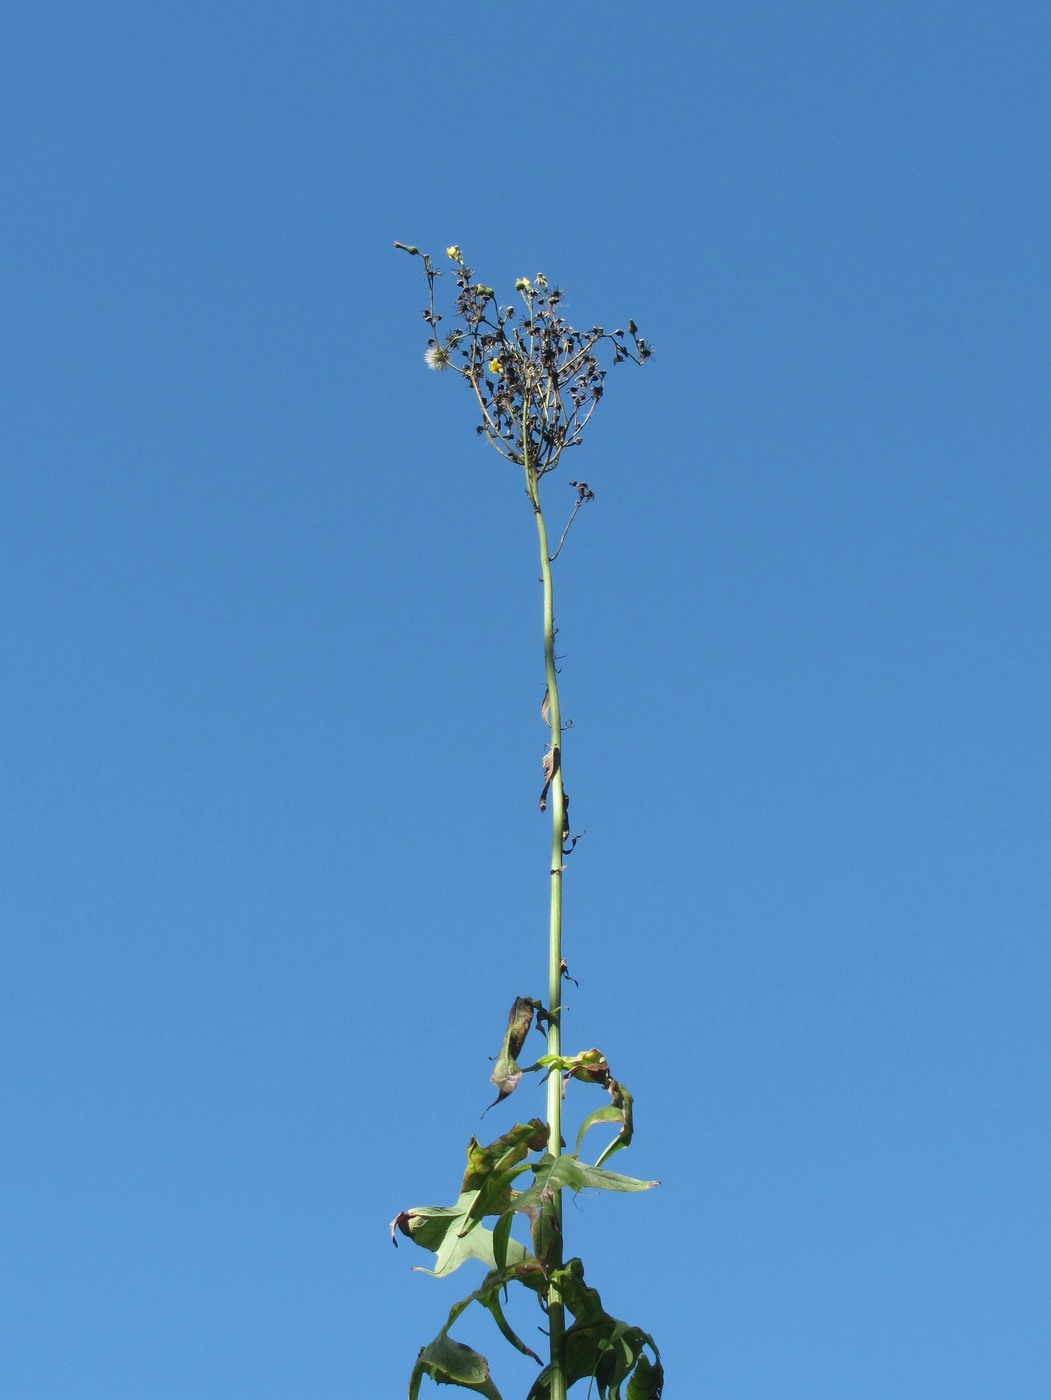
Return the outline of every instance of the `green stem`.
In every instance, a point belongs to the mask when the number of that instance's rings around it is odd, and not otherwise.
[[[539,501],[539,477],[528,459],[528,446],[524,446],[526,482],[537,525],[543,593],[544,650],[553,772],[549,792],[552,820],[550,877],[549,953],[547,1054],[560,1055],[561,976],[562,876],[564,838],[565,804],[561,765],[562,724],[554,649],[554,618],[551,564],[546,526]],[[550,1346],[550,1400],[566,1400],[566,1380],[564,1366],[565,1309],[557,1292],[549,1288],[547,1299]],[[547,1082],[548,1151],[557,1158],[561,1152],[561,1073],[551,1072]],[[555,1245],[549,1262],[552,1269],[562,1266],[562,1212],[561,1191],[556,1191],[550,1207]],[[523,431],[523,445],[528,439]]]

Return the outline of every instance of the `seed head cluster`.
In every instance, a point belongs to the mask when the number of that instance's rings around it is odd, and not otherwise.
[[[428,304],[422,313],[431,333],[424,358],[432,369],[454,369],[472,387],[482,416],[477,428],[506,459],[529,470],[536,479],[555,468],[563,450],[580,444],[584,430],[604,392],[605,369],[598,354],[605,347],[613,364],[629,361],[640,365],[652,356],[652,348],[638,333],[634,322],[608,333],[598,325],[582,331],[571,326],[560,313],[563,293],[541,274],[532,279],[519,278],[514,285],[523,305],[500,306],[492,288],[476,280],[456,244],[445,250],[456,271],[455,326],[445,333],[438,329],[443,318],[435,306],[436,280],[443,274],[414,246],[394,244],[422,260],[428,287]]]

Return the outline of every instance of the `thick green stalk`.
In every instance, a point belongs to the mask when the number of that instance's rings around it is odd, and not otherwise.
[[[561,974],[562,876],[564,838],[565,802],[561,767],[561,741],[562,731],[558,685],[554,651],[554,618],[551,562],[546,527],[539,500],[539,480],[526,451],[525,469],[528,491],[537,523],[543,595],[544,647],[552,771],[549,793],[552,818],[552,836],[550,870],[549,966],[547,1005],[551,1012],[547,1033],[547,1054],[560,1055]],[[550,1400],[565,1400],[564,1344],[565,1316],[561,1298],[551,1289],[547,1297],[551,1369]],[[561,1151],[561,1074],[554,1070],[547,1079],[547,1099],[548,1151],[557,1158]],[[562,1214],[561,1191],[556,1191],[550,1207],[555,1245],[549,1262],[552,1269],[562,1264]]]

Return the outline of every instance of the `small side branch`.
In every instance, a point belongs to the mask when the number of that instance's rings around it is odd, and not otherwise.
[[[577,500],[570,517],[560,539],[558,546],[555,551],[550,557],[550,562],[555,562],[564,544],[570,528],[576,516],[582,505],[594,499],[594,493],[585,482],[571,481],[569,484],[577,489]]]

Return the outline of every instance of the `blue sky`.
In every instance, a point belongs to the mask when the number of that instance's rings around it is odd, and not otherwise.
[[[574,475],[596,490],[557,568],[567,782],[584,839],[567,874],[568,1047],[601,1046],[636,1098],[637,1140],[614,1165],[664,1184],[641,1198],[581,1200],[567,1209],[568,1240],[610,1309],[656,1334],[674,1395],[741,1400],[1037,1400],[1051,1390],[1049,710],[1049,11],[1041,4],[412,5],[113,3],[18,6],[0,22],[5,215],[2,225],[3,896],[0,1350],[11,1400],[255,1400],[402,1395],[412,1362],[459,1294],[391,1249],[386,1224],[402,1208],[454,1199],[467,1138],[540,1111],[530,1088],[479,1122],[510,1001],[544,988],[546,825],[536,811],[543,689],[533,524],[515,472],[477,441],[465,386],[425,370],[420,269],[390,244],[459,245],[500,297],[540,269],[565,288],[572,320],[639,326],[659,352],[643,372],[617,370],[583,447],[546,486],[552,520],[569,513]],[[461,1332],[490,1355],[505,1398],[526,1392],[529,1371],[483,1325]]]

